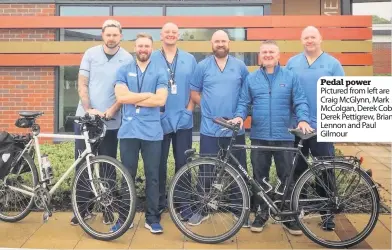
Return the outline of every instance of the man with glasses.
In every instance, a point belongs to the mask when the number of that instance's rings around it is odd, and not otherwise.
[[[175,159],[175,172],[177,172],[180,168],[186,164],[186,160],[184,152],[192,147],[192,138],[193,116],[194,103],[190,98],[190,90],[189,81],[197,64],[193,55],[178,48],[176,44],[179,37],[179,30],[177,25],[173,23],[167,23],[162,27],[161,34],[162,48],[153,52],[151,58],[161,65],[164,70],[168,72],[169,81],[168,85],[169,93],[166,104],[162,107],[161,120],[164,136],[162,147],[159,178],[160,192],[159,209],[161,214],[166,207],[166,191],[167,163],[169,152],[171,142],[172,142],[174,161]],[[191,211],[183,206],[180,212],[181,217],[186,221],[189,217]],[[175,196],[185,196],[180,193]]]
[[[116,77],[117,70],[122,66],[128,64],[134,60],[131,54],[119,46],[122,38],[122,29],[120,23],[114,20],[106,20],[102,27],[102,34],[103,44],[92,47],[85,52],[80,65],[78,80],[78,91],[80,99],[75,116],[82,116],[86,113],[98,115],[109,119],[115,118],[107,122],[107,132],[98,150],[98,155],[107,155],[116,158],[118,141],[117,135],[121,122],[121,111],[120,113],[121,104],[117,102],[114,92],[114,84]],[[77,139],[75,142],[75,160],[85,149],[85,141]],[[103,223],[108,224],[113,223],[113,216],[107,213],[104,213]],[[77,191],[77,196],[86,197],[91,197],[92,193],[90,192]],[[80,125],[74,123],[74,130],[76,135],[81,135]],[[91,218],[91,214],[85,209],[81,209],[86,211],[82,216],[86,219]],[[71,221],[71,225],[78,225],[79,223],[75,215]],[[82,190],[82,188],[77,188],[77,190]]]

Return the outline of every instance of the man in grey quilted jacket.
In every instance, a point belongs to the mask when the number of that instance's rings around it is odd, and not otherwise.
[[[279,49],[276,42],[268,40],[263,42],[260,48],[260,57],[262,65],[259,70],[251,73],[247,76],[245,83],[242,87],[235,118],[230,121],[234,123],[240,122],[242,126],[248,112],[248,106],[252,104],[252,118],[250,138],[252,145],[284,147],[294,147],[294,136],[287,131],[291,127],[293,110],[297,118],[297,127],[307,133],[313,130],[309,125],[309,108],[306,97],[294,73],[279,66]],[[267,183],[273,155],[278,177],[282,183],[284,183],[291,167],[293,156],[291,152],[277,151],[251,150],[251,161],[253,169],[254,177],[261,185],[264,178]],[[262,231],[268,219],[268,207],[266,203],[256,195],[255,198],[255,204],[259,204],[256,214],[256,217],[251,227],[251,231],[256,232]],[[290,234],[299,235],[302,233],[294,221],[283,222],[283,226]]]

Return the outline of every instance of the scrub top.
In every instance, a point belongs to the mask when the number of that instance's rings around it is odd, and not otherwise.
[[[344,70],[340,62],[335,58],[329,54],[324,51],[310,66],[308,62],[305,54],[301,53],[289,59],[287,63],[286,68],[293,71],[298,75],[301,86],[304,91],[308,101],[310,112],[310,126],[315,129],[317,128],[317,83],[319,79],[324,76],[345,76]]]
[[[221,133],[222,126],[214,123],[212,119],[219,117],[225,117],[230,119],[234,118],[240,94],[241,87],[249,73],[245,63],[230,55],[228,57],[226,65],[223,70],[220,69],[213,55],[212,55],[199,62],[191,80],[191,90],[201,92],[201,116],[202,114],[200,133],[207,136],[216,137],[228,137],[233,134],[230,132]],[[244,129],[240,129],[239,135],[244,134]]]
[[[168,62],[162,50],[157,50],[152,53],[151,60],[155,60],[155,62],[160,64],[161,66],[167,73],[169,80],[173,77],[173,85],[169,82],[168,86],[168,97],[164,109],[164,111],[161,115],[161,123],[164,134],[172,133],[182,129],[191,129],[193,126],[193,116],[192,111],[187,110],[186,108],[190,100],[190,87],[189,83],[197,63],[193,55],[182,50],[178,49],[175,57],[172,63]]]
[[[88,78],[88,88],[91,108],[104,112],[116,103],[116,99],[114,91],[114,86],[117,71],[121,66],[126,65],[134,61],[133,56],[121,47],[109,61],[104,51],[102,44],[91,48],[86,51],[82,59],[79,71],[80,74]],[[113,117],[115,120],[106,121],[107,129],[119,129],[121,122],[121,111],[119,110]],[[75,116],[83,116],[85,112],[80,99]]]
[[[140,107],[136,108],[136,106],[132,104],[123,104],[122,108],[123,112],[122,123],[118,133],[118,139],[133,138],[150,141],[158,141],[163,139],[163,132],[160,121],[160,107]],[[151,61],[143,73],[140,70],[135,61],[120,68],[117,74],[116,84],[125,84],[131,92],[138,93],[149,92],[154,93],[161,88],[167,88],[168,79],[165,71],[155,63]]]

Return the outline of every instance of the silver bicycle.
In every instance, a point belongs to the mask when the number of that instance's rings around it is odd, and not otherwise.
[[[105,119],[94,115],[87,115],[80,117],[68,117],[81,126],[82,135],[46,134],[40,132],[40,127],[35,121],[44,112],[19,112],[20,116],[14,125],[18,127],[31,129],[31,133],[16,138],[13,159],[9,172],[0,182],[0,220],[8,222],[16,222],[21,220],[29,214],[34,204],[38,208],[43,210],[43,221],[46,222],[52,215],[51,197],[65,179],[71,175],[78,165],[71,188],[71,197],[73,211],[84,231],[94,238],[101,240],[113,240],[123,235],[131,225],[135,216],[136,196],[134,182],[130,174],[120,162],[112,157],[96,155],[98,147],[106,133]],[[55,182],[53,170],[49,160],[50,156],[41,155],[39,138],[51,138],[84,139],[86,148],[60,178]],[[33,158],[35,154],[38,165],[38,171]]]

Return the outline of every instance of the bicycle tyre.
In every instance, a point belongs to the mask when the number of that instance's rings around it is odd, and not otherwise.
[[[19,221],[23,219],[31,212],[31,208],[33,207],[34,203],[34,196],[31,196],[29,203],[26,208],[26,209],[16,216],[9,217],[4,215],[0,212],[0,219],[1,221],[10,222],[15,222]],[[21,157],[22,158],[18,161],[22,161],[23,158],[29,166],[30,167],[33,178],[33,188],[35,188],[38,184],[38,175],[37,168],[33,160],[30,155],[25,152]]]
[[[74,181],[72,187],[72,206],[74,213],[78,220],[79,224],[86,233],[95,239],[105,241],[110,241],[116,239],[120,237],[128,230],[134,219],[136,211],[136,192],[134,182],[130,174],[123,164],[117,160],[113,158],[108,156],[101,155],[90,158],[90,165],[94,164],[98,162],[106,162],[119,169],[123,176],[126,180],[130,194],[131,201],[129,214],[119,230],[107,234],[103,234],[91,229],[83,219],[78,210],[76,199],[76,191],[77,181],[80,176],[85,168],[87,168],[87,163],[85,160],[84,162],[75,175]]]
[[[216,165],[217,159],[205,157],[207,158],[199,158],[188,163],[182,167],[174,176],[169,188],[168,195],[168,201],[169,213],[173,222],[180,231],[185,235],[196,242],[200,243],[211,244],[215,244],[223,242],[227,240],[236,235],[238,231],[242,228],[244,221],[248,218],[250,210],[250,204],[249,191],[247,186],[243,178],[239,172],[233,167],[230,164],[221,162],[221,164],[225,164],[225,170],[232,176],[239,186],[244,204],[244,208],[245,212],[243,212],[237,222],[231,230],[224,234],[217,237],[206,237],[194,234],[195,233],[191,232],[184,227],[183,222],[179,219],[174,206],[174,201],[173,197],[176,184],[180,179],[181,177],[188,169],[196,167],[199,165],[209,165],[207,164]]]
[[[342,162],[335,162],[331,165],[320,164],[313,167],[315,173],[321,169],[325,170],[334,168],[335,169],[338,167],[347,170],[352,170],[356,171],[363,180],[371,187],[370,191],[373,202],[372,216],[370,221],[362,232],[352,239],[347,242],[337,243],[328,242],[320,239],[316,237],[313,233],[309,232],[300,220],[298,214],[295,218],[298,225],[304,234],[310,239],[314,242],[324,247],[331,248],[347,248],[356,245],[365,240],[368,235],[372,232],[377,222],[379,216],[380,200],[378,191],[376,186],[373,181],[365,172],[351,164],[346,163]],[[308,168],[300,177],[295,185],[292,197],[291,207],[292,211],[296,211],[298,208],[298,203],[301,193],[301,189],[306,181],[312,176],[314,176],[313,172]]]

